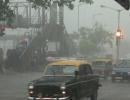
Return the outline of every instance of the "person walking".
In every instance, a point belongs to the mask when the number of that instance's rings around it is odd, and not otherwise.
[[[4,59],[3,57],[4,53],[3,55],[3,50],[4,49],[0,48],[0,73],[3,73],[3,65]]]

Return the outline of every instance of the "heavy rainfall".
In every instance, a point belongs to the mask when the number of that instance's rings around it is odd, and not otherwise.
[[[130,0],[0,0],[0,100],[130,100],[130,45],[129,47],[130,39],[130,30],[129,26],[130,22],[130,13],[129,9],[130,5]],[[96,81],[92,81],[93,77],[96,78]],[[48,71],[49,74],[44,74]],[[61,81],[60,87],[58,87]],[[62,74],[60,71],[63,70]],[[63,85],[63,80],[65,81]]]

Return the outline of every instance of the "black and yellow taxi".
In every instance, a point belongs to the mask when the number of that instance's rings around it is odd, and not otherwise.
[[[99,81],[99,77],[96,75],[94,75],[92,70],[91,65],[88,61],[84,60],[72,59],[62,59],[55,61],[54,61],[46,66],[42,77],[40,78],[29,82],[28,87],[28,100],[78,100],[85,97],[91,98],[91,100],[97,100],[97,94],[99,86],[100,86]]]

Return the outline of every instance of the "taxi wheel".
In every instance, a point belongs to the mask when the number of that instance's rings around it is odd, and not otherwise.
[[[128,82],[130,82],[130,79],[128,79]]]
[[[91,94],[90,100],[97,100],[97,90],[92,96]]]
[[[76,96],[74,96],[69,99],[71,100],[78,100]]]
[[[107,80],[108,78],[108,76],[104,76],[104,79]]]
[[[112,82],[114,83],[115,82],[115,78],[113,76],[112,78]]]
[[[120,82],[123,83],[124,81],[124,79],[121,79]]]
[[[70,100],[79,100],[79,96],[78,96],[77,92],[73,94],[70,98]]]

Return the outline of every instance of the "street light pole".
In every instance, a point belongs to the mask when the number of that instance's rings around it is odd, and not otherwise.
[[[79,32],[79,9],[80,3],[78,6],[78,22],[77,20],[78,24],[78,34]]]
[[[103,5],[100,6],[103,8],[108,8],[117,12],[118,16],[117,14],[118,20],[117,26],[116,39],[116,64],[119,64],[119,60],[120,52],[119,50],[120,50],[119,46],[120,48],[120,41],[122,34],[121,35],[120,22],[120,14],[122,10],[123,12],[123,9],[117,9]]]
[[[85,3],[80,3],[82,4],[78,4],[78,20],[77,18],[78,26],[78,34],[79,32],[79,9],[80,5],[83,5]]]
[[[117,14],[118,18],[118,28],[120,28],[120,14],[122,10],[123,12],[123,9],[117,9],[103,5],[99,6],[102,8],[106,8],[116,11],[118,15]]]
[[[117,46],[116,50],[117,48],[116,52],[117,50],[116,59],[116,63],[119,64],[120,50],[119,52],[120,48],[120,38],[117,38],[116,36],[116,48]],[[122,10],[117,10],[118,12],[118,25],[117,32],[121,32],[120,29],[120,14]]]

